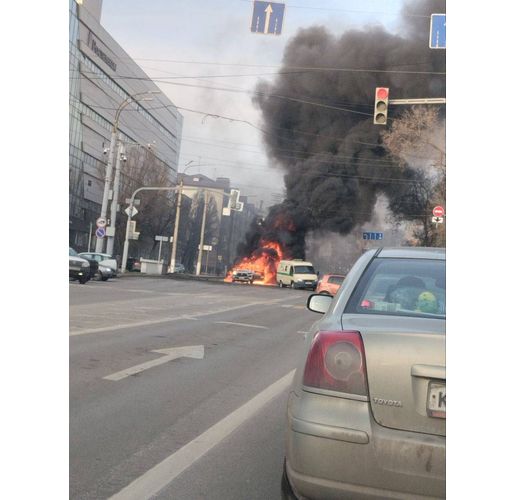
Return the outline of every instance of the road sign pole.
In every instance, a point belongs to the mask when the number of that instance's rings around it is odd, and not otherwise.
[[[113,229],[113,234],[107,237],[106,253],[112,256],[114,247],[116,222],[118,205],[120,174],[121,158],[125,152],[123,144],[120,139],[119,133],[118,135],[117,140],[117,154],[115,168],[115,174],[113,184],[113,196],[111,202],[110,221],[110,225]]]

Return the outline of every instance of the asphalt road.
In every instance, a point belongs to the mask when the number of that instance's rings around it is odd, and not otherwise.
[[[217,284],[157,278],[127,277],[106,282],[70,283],[70,499],[144,499],[279,499],[284,445],[284,428],[286,404],[292,372],[305,350],[305,333],[318,316],[305,310],[307,291],[244,285]],[[190,352],[173,349],[192,345]]]

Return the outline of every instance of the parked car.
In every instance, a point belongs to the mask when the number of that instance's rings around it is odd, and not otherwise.
[[[91,260],[95,260],[98,264],[111,269],[113,275],[116,278],[118,265],[115,257],[109,254],[102,253],[88,252],[83,252],[79,254],[80,256]]]
[[[141,263],[139,259],[140,258],[129,257],[127,260],[126,266],[126,270],[128,271],[139,272],[141,271]]]
[[[79,255],[73,248],[69,247],[69,278],[74,280],[78,280],[81,284],[85,284],[90,278],[90,265],[89,261],[79,256]]]
[[[249,270],[238,269],[233,272],[232,277],[232,282],[240,282],[245,283],[252,284],[254,280],[254,275],[253,271]]]
[[[174,273],[185,273],[185,269],[184,265],[180,263],[176,263],[174,267]]]
[[[97,276],[98,281],[106,281],[110,278],[113,278],[115,275],[112,269],[101,264],[99,264]]]
[[[323,293],[331,295],[335,295],[340,287],[342,283],[345,278],[345,276],[333,274],[325,274],[318,282],[316,289],[316,293]]]
[[[299,363],[288,400],[286,454],[282,484],[282,498],[324,499],[445,498],[445,437],[446,413],[445,336],[445,249],[411,248],[373,249],[364,253],[355,264],[335,297],[313,293],[306,302],[309,310],[324,314],[312,327],[307,337],[306,355]]]

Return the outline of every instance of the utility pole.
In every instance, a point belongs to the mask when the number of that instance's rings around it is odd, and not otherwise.
[[[102,201],[100,217],[104,219],[106,218],[109,193],[111,182],[113,161],[113,157],[115,148],[117,131],[114,125],[112,132],[107,162],[106,171],[104,189]],[[103,247],[103,238],[96,238],[95,253],[102,253]]]
[[[110,228],[112,232],[108,237],[106,249],[106,254],[112,255],[113,253],[115,234],[115,229],[118,208],[119,186],[120,181],[121,161],[124,158],[125,148],[118,135],[117,148],[117,155],[115,167],[115,174],[113,184],[113,194],[111,202],[110,219]]]
[[[207,207],[208,206],[207,199],[207,194],[204,190],[204,206],[201,230],[199,249],[197,262],[196,269],[196,275],[199,276],[201,272],[202,255],[203,251],[204,241],[204,234],[206,221]]]
[[[172,245],[170,265],[168,271],[170,273],[174,273],[175,271],[176,256],[177,250],[178,231],[180,220],[180,214],[183,188],[184,184],[184,175],[189,165],[193,164],[193,160],[192,160],[185,164],[186,169],[184,169],[181,177],[179,189],[177,197],[177,201],[175,221],[173,238]]]
[[[182,199],[183,181],[183,177],[181,177],[179,189],[177,196],[176,211],[173,239],[172,244],[171,258],[170,265],[168,271],[170,273],[174,273],[175,271],[176,256],[177,248],[178,230],[179,226],[181,205]]]

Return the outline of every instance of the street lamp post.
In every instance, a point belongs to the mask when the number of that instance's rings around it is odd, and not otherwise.
[[[101,211],[100,217],[105,219],[107,214],[107,209],[113,166],[113,161],[117,139],[120,114],[125,107],[132,102],[142,100],[153,100],[153,97],[138,99],[138,97],[150,94],[156,94],[161,92],[159,91],[147,91],[128,97],[121,103],[116,112],[111,137],[105,180]],[[103,249],[103,238],[97,238],[96,242],[95,251],[97,253],[101,253]],[[108,236],[108,243],[111,238],[114,242],[114,224],[109,225],[113,228],[113,236]]]

